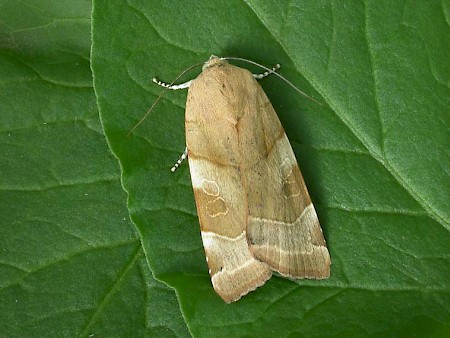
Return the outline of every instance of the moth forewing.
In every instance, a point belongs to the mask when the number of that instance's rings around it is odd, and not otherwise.
[[[186,107],[186,138],[190,171],[201,228],[202,238],[213,286],[217,293],[227,302],[234,301],[264,283],[271,275],[271,268],[266,264],[256,259],[250,252],[246,235],[246,223],[247,219],[246,194],[243,184],[240,166],[244,157],[239,144],[239,121],[247,108],[244,100],[229,94],[234,90],[247,87],[240,75],[243,70],[219,62],[216,66],[205,69],[192,83],[189,89]]]
[[[190,82],[186,106],[185,122],[187,151],[192,182],[201,228],[201,234],[213,287],[226,303],[235,301],[264,283],[275,270],[282,275],[294,278],[327,278],[330,273],[330,258],[316,213],[312,204],[294,154],[279,120],[265,93],[249,71],[229,64],[224,60],[213,56],[204,66],[201,74]]]
[[[250,250],[256,258],[269,264],[272,269],[285,276],[296,278],[314,278],[318,279],[330,277],[330,258],[316,213],[309,196],[293,152],[285,133],[280,131],[278,139],[274,138],[266,143],[273,145],[269,155],[262,161],[244,172],[246,182],[255,182],[258,178],[266,187],[260,188],[251,184],[246,188],[248,199],[248,212],[247,234]],[[264,203],[260,200],[269,200]]]

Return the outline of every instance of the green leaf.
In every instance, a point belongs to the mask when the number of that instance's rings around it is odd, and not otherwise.
[[[0,337],[67,337],[96,335],[101,337],[150,336],[189,336],[173,290],[154,280],[148,267],[138,234],[129,219],[125,194],[121,187],[119,166],[109,151],[99,121],[90,68],[90,2],[50,1],[0,1],[0,156]],[[160,310],[161,303],[165,304],[164,312]]]
[[[123,184],[129,195],[129,210],[142,238],[148,261],[157,278],[175,287],[189,328],[195,336],[227,337],[232,336],[402,336],[443,334],[450,324],[450,209],[448,205],[449,187],[449,89],[450,69],[447,61],[450,36],[447,21],[449,6],[437,1],[347,1],[343,2],[311,1],[284,2],[274,1],[195,1],[184,2],[162,1],[156,3],[136,0],[120,2],[94,1],[94,20],[92,57],[96,91],[103,125],[112,150],[119,159],[123,170]],[[270,66],[278,62],[282,64],[281,73],[307,93],[322,102],[320,106],[300,96],[277,78],[263,79],[262,84],[277,111],[290,139],[319,215],[332,257],[332,277],[325,281],[293,281],[276,277],[238,302],[226,306],[211,288],[204,257],[187,163],[173,175],[169,170],[184,149],[183,114],[186,92],[167,92],[142,125],[127,137],[127,133],[138,122],[162,91],[150,81],[155,76],[169,83],[184,69],[212,55],[244,57]],[[179,80],[194,78],[198,71]]]

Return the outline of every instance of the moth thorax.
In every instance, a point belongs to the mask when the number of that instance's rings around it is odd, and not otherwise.
[[[211,55],[211,56],[207,62],[206,61],[202,68],[202,71],[206,70],[205,69],[215,65],[221,64],[225,64],[229,63],[225,60],[221,59],[221,58],[214,55]]]

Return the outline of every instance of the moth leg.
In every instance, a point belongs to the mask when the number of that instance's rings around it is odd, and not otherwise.
[[[181,155],[177,162],[175,164],[171,169],[172,172],[175,172],[176,170],[187,157],[188,153],[187,146],[184,151]]]
[[[271,70],[272,71],[267,71],[263,73],[257,74],[252,74],[255,79],[261,79],[271,74],[277,70],[281,67],[280,64],[276,64]]]
[[[184,89],[189,87],[192,81],[192,80],[186,82],[181,84],[176,85],[172,84],[169,84],[161,81],[156,78],[153,78],[152,81],[160,86],[161,86],[167,89],[173,90]]]

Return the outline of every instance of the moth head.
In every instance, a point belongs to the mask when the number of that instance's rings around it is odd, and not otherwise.
[[[214,55],[211,55],[208,61],[205,62],[202,68],[202,71],[206,70],[205,69],[215,65],[228,63],[227,61],[222,58],[219,57]]]

